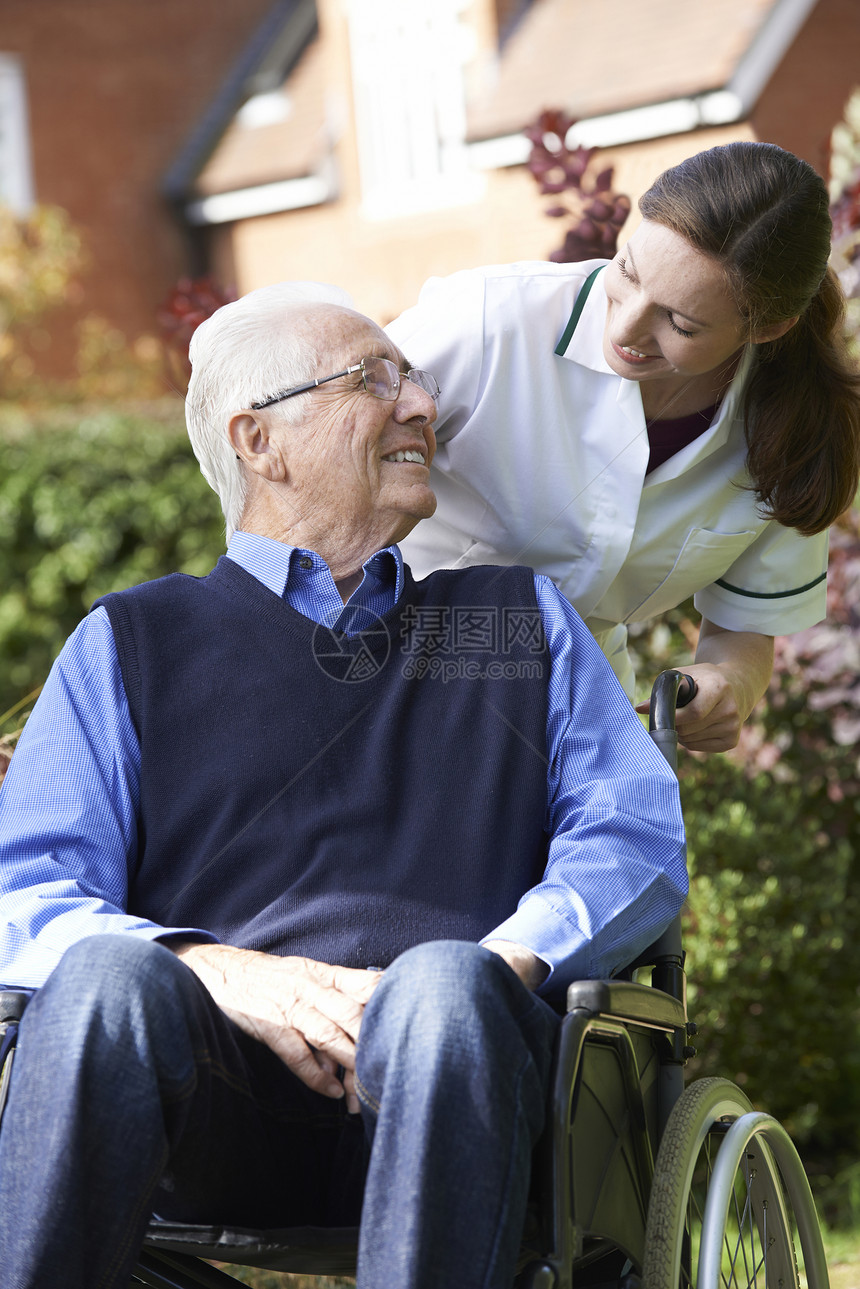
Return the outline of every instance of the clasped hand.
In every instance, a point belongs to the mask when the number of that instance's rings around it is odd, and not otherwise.
[[[679,742],[690,750],[708,752],[726,751],[736,746],[743,725],[749,713],[740,711],[736,690],[717,666],[704,664],[694,665],[682,669],[696,681],[697,695],[688,705],[678,710],[676,720]]]
[[[170,947],[195,972],[222,1011],[243,1031],[269,1047],[310,1088],[333,1099],[345,1096],[350,1113],[360,1110],[354,1084],[356,1046],[364,1008],[378,984],[380,973],[331,965],[300,957],[285,957],[218,944],[186,943]],[[336,1076],[339,1068],[343,1071],[343,1082]]]

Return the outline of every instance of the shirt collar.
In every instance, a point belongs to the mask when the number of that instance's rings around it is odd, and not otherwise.
[[[562,357],[594,371],[618,377],[603,357],[603,337],[607,305],[607,300],[604,283],[605,273],[600,272],[592,285],[588,297]],[[581,266],[585,279],[597,265],[593,262],[586,262]]]
[[[295,573],[297,561],[302,558],[309,558],[324,565],[321,557],[312,551],[299,548],[259,534],[236,530],[230,538],[226,554],[279,597],[283,597]],[[398,546],[392,545],[375,553],[363,565],[365,576],[362,583],[370,577],[378,583],[389,587],[393,585],[395,600],[399,599],[403,586],[403,559]]]

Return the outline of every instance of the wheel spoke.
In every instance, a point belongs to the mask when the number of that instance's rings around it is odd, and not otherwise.
[[[754,1229],[751,1202],[751,1186],[752,1176],[748,1169],[744,1166],[743,1179],[745,1186],[744,1202],[741,1210],[738,1214],[738,1185],[734,1190],[734,1199],[738,1230],[738,1236],[737,1249],[743,1254],[743,1262],[747,1286],[755,1284],[755,1275],[750,1276],[747,1254],[748,1250],[744,1237],[745,1229],[749,1227],[749,1250],[753,1250],[754,1242]]]
[[[799,1289],[798,1252],[806,1253],[818,1231],[814,1208],[805,1179],[799,1159],[794,1173],[790,1144],[784,1130],[766,1116],[753,1111],[741,1090],[724,1079],[705,1079],[691,1085],[678,1103],[664,1135],[655,1169],[655,1196],[649,1214],[642,1279],[648,1289],[746,1289]],[[813,1249],[817,1279],[809,1278],[813,1289],[827,1284],[825,1257],[820,1247]],[[804,1233],[802,1250],[795,1238],[798,1229]],[[709,1281],[698,1282],[700,1255],[702,1273]]]

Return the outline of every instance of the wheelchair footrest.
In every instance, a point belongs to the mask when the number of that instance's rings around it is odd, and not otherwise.
[[[272,1270],[315,1275],[351,1275],[355,1273],[358,1239],[358,1228],[301,1227],[271,1230],[258,1230],[217,1226],[189,1225],[156,1219],[149,1223],[144,1247],[224,1262],[233,1262]]]

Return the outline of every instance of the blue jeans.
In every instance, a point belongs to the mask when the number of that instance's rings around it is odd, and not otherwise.
[[[543,1125],[556,1016],[497,956],[470,943],[434,941],[405,953],[386,971],[364,1014],[356,1064],[361,1116],[305,1087],[268,1049],[245,1035],[222,1014],[193,973],[160,944],[120,935],[92,937],[71,948],[24,1014],[0,1145],[0,1283],[7,1289],[125,1289],[151,1213],[181,1221],[264,1227],[361,1223],[358,1284],[363,1289],[510,1289],[525,1211],[532,1149]]]

